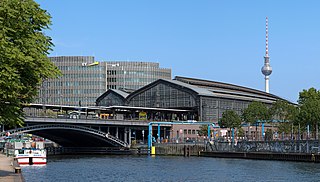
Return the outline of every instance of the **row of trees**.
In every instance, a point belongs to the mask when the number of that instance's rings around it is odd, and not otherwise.
[[[305,131],[307,126],[311,126],[310,127],[316,139],[318,139],[318,126],[320,122],[320,90],[316,90],[315,88],[311,88],[308,90],[304,90],[299,93],[299,97],[298,104],[296,105],[283,100],[279,100],[273,103],[271,107],[264,104],[260,102],[252,102],[246,109],[245,108],[240,116],[234,110],[228,110],[223,113],[222,117],[219,121],[219,125],[223,128],[227,128],[231,129],[240,128],[241,124],[246,123],[250,125],[256,125],[256,132],[257,130],[257,126],[262,122],[268,122],[279,121],[277,126],[279,132],[283,132],[287,134],[293,131],[296,133],[301,130],[302,132]]]

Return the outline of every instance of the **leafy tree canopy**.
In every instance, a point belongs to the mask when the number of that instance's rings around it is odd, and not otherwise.
[[[229,110],[225,111],[222,115],[222,117],[219,122],[219,126],[223,128],[237,128],[239,127],[241,123],[241,119],[239,115],[233,110]]]
[[[47,55],[53,45],[50,38],[44,34],[43,30],[48,29],[51,22],[49,13],[41,8],[37,3],[32,0],[1,0],[0,3],[0,123],[13,126],[22,124],[23,120],[23,113],[21,107],[22,104],[32,102],[34,97],[37,95],[37,91],[42,80],[48,78],[54,78],[60,74],[60,72],[56,66],[48,59]]]
[[[289,121],[291,122],[295,120],[296,115],[297,111],[297,107],[296,107],[292,104],[286,101],[282,100],[277,100],[277,101],[273,103],[271,109],[270,107],[270,112],[273,117],[273,119],[278,119],[284,121]]]
[[[306,124],[310,124],[314,125],[319,124],[320,120],[320,91],[315,89],[316,88],[311,88],[308,90],[303,90],[303,91],[299,93],[299,99],[298,101],[300,110],[299,114],[299,118],[302,122]]]
[[[266,105],[260,102],[259,102],[253,101],[255,102],[250,103],[248,107],[243,111],[242,116],[243,120],[247,123],[253,124],[257,122],[258,120],[262,120],[266,121],[270,120],[271,116],[269,110]]]

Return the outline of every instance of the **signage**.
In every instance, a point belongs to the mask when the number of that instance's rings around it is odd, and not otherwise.
[[[139,112],[139,120],[147,120],[147,113],[145,112]]]

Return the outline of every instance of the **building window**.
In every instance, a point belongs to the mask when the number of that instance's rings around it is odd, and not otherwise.
[[[184,129],[184,134],[187,134],[187,129]]]

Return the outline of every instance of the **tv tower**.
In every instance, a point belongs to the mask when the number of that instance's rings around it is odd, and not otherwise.
[[[271,68],[269,59],[268,50],[268,17],[266,17],[266,52],[264,58],[264,65],[261,69],[262,73],[265,77],[265,92],[268,93],[269,93],[269,76],[271,75],[272,71],[272,66]]]

